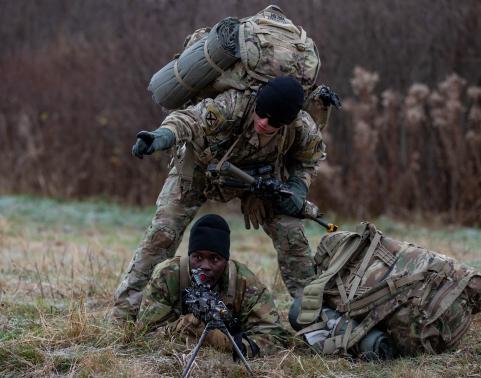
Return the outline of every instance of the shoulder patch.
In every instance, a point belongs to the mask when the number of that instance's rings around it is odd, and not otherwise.
[[[220,111],[219,108],[212,104],[208,104],[205,114],[206,134],[207,135],[209,135],[213,134],[218,131],[219,126],[223,124],[225,122],[225,118],[224,117]]]

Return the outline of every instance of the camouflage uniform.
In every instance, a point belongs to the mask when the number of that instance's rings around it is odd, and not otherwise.
[[[235,297],[239,299],[238,313],[226,300],[229,282],[229,269],[227,269],[215,289],[233,313],[234,317],[238,319],[240,331],[245,332],[259,347],[262,354],[268,354],[273,353],[286,347],[292,335],[281,326],[278,313],[271,295],[266,288],[244,264],[231,260],[234,264],[237,271]],[[149,329],[164,325],[177,319],[185,313],[182,304],[182,294],[180,290],[180,257],[175,257],[157,265],[151,279],[144,292],[138,319],[138,323],[142,328]]]
[[[140,304],[142,292],[156,264],[174,256],[185,229],[207,198],[225,202],[242,195],[246,192],[238,189],[220,188],[212,185],[205,173],[207,165],[222,158],[228,149],[235,143],[228,160],[237,166],[244,167],[261,163],[275,165],[275,176],[281,180],[291,176],[300,177],[308,187],[319,163],[326,157],[321,131],[308,113],[301,110],[293,123],[284,127],[264,146],[260,146],[258,136],[252,126],[253,108],[248,106],[251,97],[248,91],[229,90],[212,99],[208,98],[184,110],[175,111],[166,117],[160,127],[170,129],[175,135],[178,144],[186,143],[188,152],[185,152],[183,165],[179,164],[170,171],[156,204],[157,210],[143,241],[136,251],[128,270],[116,293],[116,311],[130,313],[134,318]],[[308,242],[305,236],[302,220],[278,214],[262,226],[271,239],[277,252],[282,277],[291,295],[295,296],[315,275]],[[192,173],[186,167],[189,150],[192,156]]]

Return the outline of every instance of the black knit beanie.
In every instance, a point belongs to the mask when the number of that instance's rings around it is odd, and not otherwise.
[[[198,219],[191,228],[189,242],[188,253],[189,257],[194,251],[205,250],[214,252],[228,260],[230,256],[230,229],[226,221],[221,216],[213,214],[208,214]]]
[[[277,77],[268,81],[259,91],[256,102],[256,113],[263,118],[268,114],[272,126],[284,124],[289,124],[295,120],[304,103],[304,91],[299,81],[292,77],[288,76]]]

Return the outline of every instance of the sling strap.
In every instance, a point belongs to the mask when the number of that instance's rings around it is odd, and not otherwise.
[[[355,295],[359,285],[362,279],[370,261],[374,254],[374,252],[380,241],[382,236],[381,232],[377,231],[363,259],[357,272],[356,273],[352,283],[348,299],[348,302],[351,302]]]

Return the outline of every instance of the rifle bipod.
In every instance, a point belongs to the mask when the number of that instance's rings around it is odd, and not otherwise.
[[[222,331],[229,339],[234,349],[238,356],[241,360],[252,377],[256,377],[255,376],[250,366],[230,333],[224,323],[225,322],[212,320],[207,323],[207,324],[196,346],[192,352],[192,355],[183,371],[181,378],[187,378],[191,370],[194,361],[207,335],[211,330],[218,329]]]

